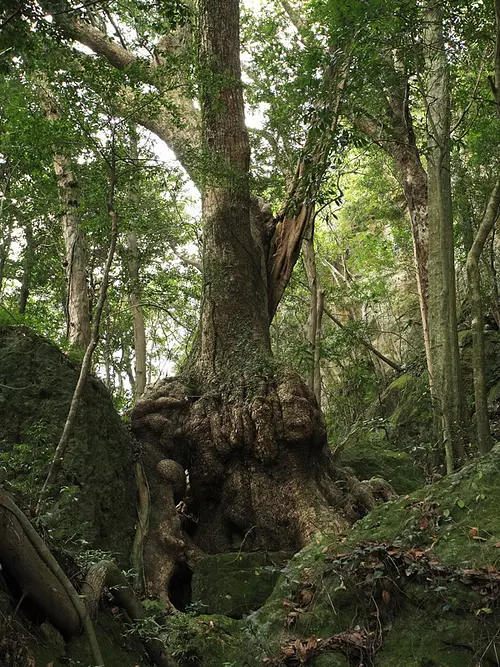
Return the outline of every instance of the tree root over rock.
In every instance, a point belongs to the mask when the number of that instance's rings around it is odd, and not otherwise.
[[[0,544],[0,558],[25,594],[33,600],[58,630],[68,637],[78,635],[83,628],[90,646],[95,664],[104,665],[99,645],[96,638],[92,622],[80,597],[48,548],[24,514],[5,491],[0,488],[0,533],[2,537]]]

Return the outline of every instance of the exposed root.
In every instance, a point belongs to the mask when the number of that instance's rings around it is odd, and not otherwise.
[[[205,552],[216,553],[238,550],[298,551],[319,531],[340,534],[353,521],[367,513],[379,499],[388,499],[393,491],[383,482],[359,482],[351,471],[336,468],[328,449],[324,419],[313,394],[296,373],[287,371],[277,376],[239,377],[199,396],[178,380],[163,381],[151,389],[131,413],[131,429],[142,444],[142,455],[151,493],[151,515],[144,555],[148,592],[166,601],[168,585],[176,563],[193,562],[197,554],[182,528],[175,506],[185,490],[176,486],[182,475],[177,480],[162,477],[160,461],[167,460],[171,466],[189,470],[190,487],[186,503],[188,512],[196,515],[197,523],[193,528],[193,542]]]
[[[96,638],[92,622],[78,594],[52,554],[24,514],[4,490],[0,488],[0,522],[2,526],[2,539],[0,543],[0,557],[23,591],[32,598],[45,613],[52,623],[67,636],[78,635],[83,627],[90,646],[95,664],[104,665],[99,645]]]

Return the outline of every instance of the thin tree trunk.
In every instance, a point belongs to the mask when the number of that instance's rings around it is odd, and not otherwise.
[[[366,114],[355,115],[354,121],[358,127],[391,156],[397,168],[408,208],[411,226],[417,286],[422,324],[422,329],[430,387],[432,394],[432,366],[428,314],[428,300],[429,296],[428,273],[429,244],[427,175],[423,167],[416,144],[416,138],[409,106],[407,82],[401,89],[394,91],[391,99],[390,110],[391,132],[384,133],[376,119]]]
[[[314,223],[310,223],[305,233],[302,248],[305,268],[309,285],[309,312],[306,330],[306,339],[308,347],[309,357],[308,387],[314,392],[316,377],[316,342],[318,327],[318,283],[316,262],[314,244]]]
[[[91,334],[89,295],[86,272],[86,261],[84,245],[84,238],[79,223],[78,200],[78,183],[70,166],[68,158],[63,154],[56,150],[53,157],[53,167],[57,182],[61,208],[60,215],[65,251],[65,264],[67,288],[67,337],[71,344],[83,350],[87,348],[90,342]],[[41,91],[46,117],[52,121],[60,120],[61,113],[47,86],[43,85]]]
[[[127,235],[127,264],[130,284],[129,293],[129,301],[133,320],[135,363],[135,396],[136,400],[141,397],[144,392],[146,385],[147,352],[146,343],[146,335],[144,314],[141,302],[141,293],[139,273],[139,260],[137,238],[135,231],[130,231]]]
[[[35,262],[35,254],[33,232],[31,221],[27,220],[25,227],[26,246],[24,250],[23,267],[23,274],[19,296],[19,312],[22,316],[25,313],[29,296],[32,270]]]
[[[5,275],[5,268],[9,256],[12,240],[12,233],[14,222],[14,217],[12,213],[12,206],[10,200],[10,195],[12,174],[9,160],[7,159],[6,163],[3,169],[6,181],[2,199],[0,201],[0,219],[3,224],[3,219],[6,214],[7,220],[7,227],[5,236],[0,246],[0,295],[2,291],[3,282]]]
[[[115,252],[118,234],[118,217],[114,207],[114,196],[116,180],[115,155],[113,146],[110,169],[108,204],[108,212],[111,219],[111,231],[110,244],[102,279],[98,301],[93,322],[91,338],[84,355],[77,384],[73,395],[69,411],[61,437],[56,449],[48,474],[41,491],[35,513],[40,513],[48,488],[54,484],[60,471],[73,429],[76,421],[79,405],[91,367],[93,354],[99,341],[100,320],[106,299],[109,281],[109,276]]]
[[[473,344],[473,353],[472,357],[474,380],[476,422],[478,445],[481,453],[486,453],[491,449],[492,443],[490,434],[487,399],[487,391],[485,371],[485,351],[483,327],[483,314],[480,285],[479,261],[485,243],[498,218],[500,211],[500,177],[496,183],[490,196],[486,210],[467,258],[467,273],[469,284],[469,295],[472,318]]]
[[[472,360],[473,364],[477,436],[479,449],[482,454],[486,453],[491,449],[492,445],[489,423],[485,366],[485,349],[483,327],[483,313],[481,297],[479,263],[486,242],[498,219],[500,212],[500,177],[498,177],[491,193],[480,225],[468,254],[466,267],[469,284],[469,296],[472,314],[473,348]],[[497,105],[497,117],[500,117],[500,0],[495,0],[496,26],[497,24],[495,59],[495,83],[494,87],[495,101]]]
[[[317,322],[316,335],[314,353],[314,384],[313,388],[319,408],[321,406],[322,376],[321,371],[321,350],[322,326],[324,307],[324,291],[319,288],[317,295],[317,300],[316,304],[317,316],[316,315]]]
[[[456,457],[463,459],[463,403],[459,358],[457,328],[453,229],[450,170],[450,75],[442,28],[442,12],[434,0],[428,0],[425,6],[426,29],[424,34],[426,51],[427,77],[426,93],[428,138],[428,196],[429,218],[429,326],[434,402],[446,455],[446,466],[448,473],[453,471]]]

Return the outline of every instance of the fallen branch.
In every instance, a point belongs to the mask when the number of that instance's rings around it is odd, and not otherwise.
[[[356,332],[354,335],[360,343],[369,350],[382,361],[401,374],[403,372],[403,368],[398,364],[384,355],[378,350],[368,341],[358,334]],[[328,308],[324,307],[323,312],[340,328],[345,329],[345,325],[337,318],[331,313]]]

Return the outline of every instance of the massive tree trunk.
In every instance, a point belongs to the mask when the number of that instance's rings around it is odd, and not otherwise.
[[[428,197],[429,219],[429,323],[432,369],[433,396],[439,418],[440,434],[444,442],[448,473],[453,470],[456,457],[463,458],[463,402],[457,331],[453,225],[450,170],[450,74],[442,28],[442,11],[433,0],[429,0],[425,7],[426,26],[424,35],[427,71],[426,95],[428,136]]]
[[[313,393],[294,372],[277,369],[271,355],[269,329],[271,316],[268,297],[273,291],[267,267],[267,219],[261,208],[251,216],[253,204],[249,190],[249,143],[245,125],[239,54],[239,0],[200,0],[200,68],[203,82],[201,103],[204,151],[211,165],[211,174],[204,184],[203,199],[204,234],[202,311],[198,338],[182,378],[160,382],[148,392],[132,412],[132,429],[145,445],[145,462],[151,489],[151,521],[145,549],[148,589],[164,597],[175,565],[196,558],[196,547],[209,552],[266,549],[296,550],[305,544],[317,530],[338,531],[373,505],[374,497],[370,487],[359,483],[348,473],[336,470],[329,458],[324,420]],[[179,468],[189,470],[188,512],[197,518],[190,531],[195,547],[182,536],[174,510],[181,484]],[[162,555],[161,567],[151,567]],[[383,496],[388,490],[384,487],[378,490]]]
[[[199,62],[202,141],[199,132],[199,114],[190,100],[171,97],[180,114],[167,109],[152,120],[139,111],[136,120],[166,141],[203,192],[204,241],[202,307],[199,331],[181,378],[164,380],[145,393],[131,414],[132,428],[143,445],[144,463],[151,497],[148,535],[145,539],[144,556],[148,592],[165,598],[174,573],[195,559],[199,548],[211,552],[239,549],[299,549],[319,529],[338,530],[373,506],[375,496],[387,497],[387,487],[359,483],[350,473],[336,469],[329,457],[324,420],[313,394],[294,372],[278,370],[271,356],[269,326],[299,254],[317,190],[303,186],[311,181],[316,187],[326,166],[348,67],[335,78],[330,71],[327,84],[331,116],[327,126],[309,134],[288,201],[277,221],[258,198],[249,196],[249,143],[245,125],[239,54],[239,0],[199,0]],[[119,69],[136,64],[138,58],[98,30],[67,15],[60,19],[70,23],[69,32]],[[184,520],[189,525],[188,538],[176,510],[183,469],[190,473]],[[154,58],[147,67],[141,66],[146,82],[156,85],[157,64]],[[176,50],[172,34],[161,42],[167,51]],[[311,179],[303,178],[306,167],[312,171]]]

